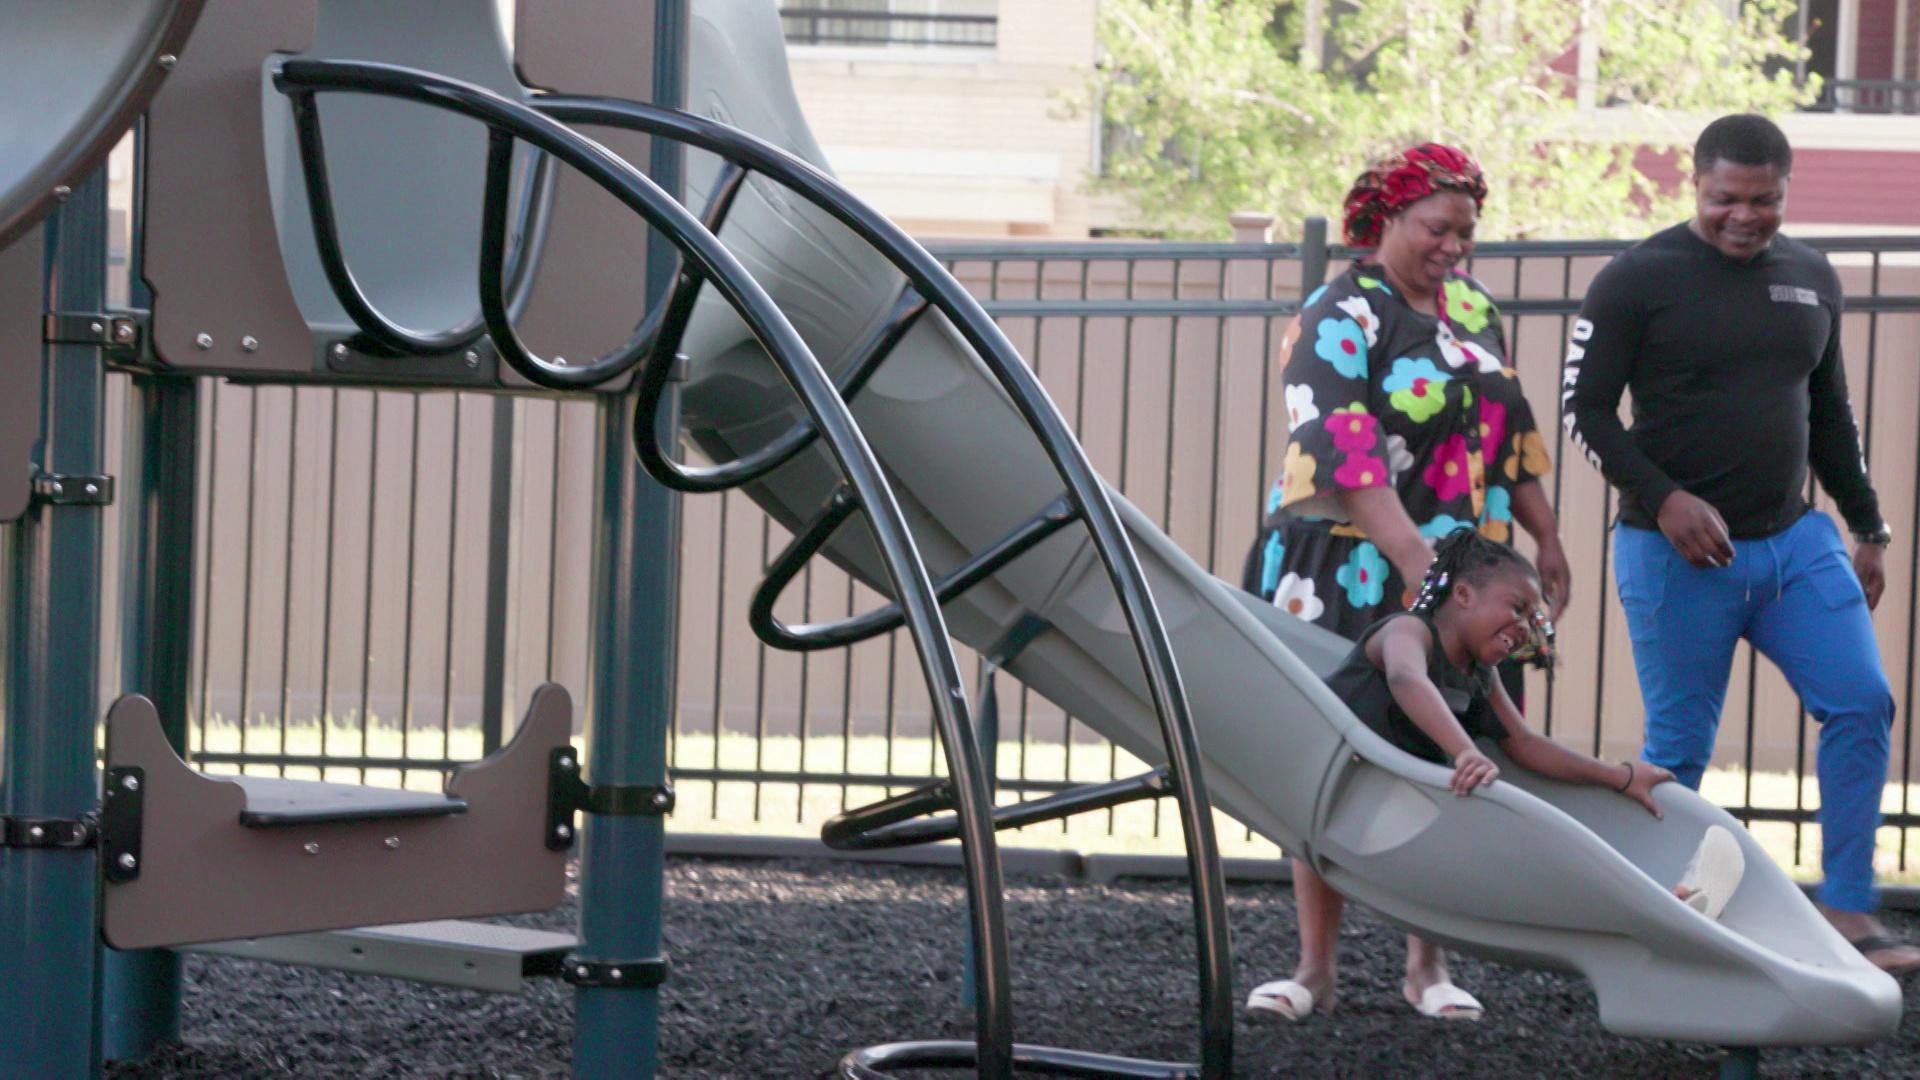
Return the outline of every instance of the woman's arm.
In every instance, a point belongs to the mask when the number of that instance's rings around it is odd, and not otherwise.
[[[1495,711],[1507,733],[1503,748],[1516,765],[1553,779],[1605,787],[1639,801],[1656,817],[1665,816],[1649,794],[1652,787],[1673,777],[1667,770],[1645,763],[1607,763],[1562,745],[1536,732],[1529,727],[1499,680],[1494,678],[1491,698]]]
[[[1530,478],[1515,485],[1511,490],[1513,517],[1536,541],[1538,548],[1536,562],[1551,618],[1557,621],[1570,600],[1571,572],[1558,531],[1556,516],[1540,481]]]
[[[1394,489],[1387,487],[1339,490],[1337,497],[1341,507],[1355,526],[1359,527],[1399,572],[1406,589],[1417,591],[1432,560],[1432,552],[1426,540],[1419,532]]]
[[[1368,645],[1369,658],[1384,671],[1392,697],[1408,717],[1452,759],[1455,771],[1448,787],[1457,795],[1467,795],[1498,777],[1498,767],[1479,750],[1447,705],[1439,690],[1427,675],[1427,659],[1432,645],[1431,632],[1419,618],[1394,619],[1378,631]]]

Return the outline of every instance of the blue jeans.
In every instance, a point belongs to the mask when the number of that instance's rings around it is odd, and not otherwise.
[[[1863,593],[1837,529],[1828,515],[1812,510],[1784,532],[1763,539],[1734,541],[1735,557],[1729,568],[1695,569],[1661,533],[1622,525],[1614,528],[1615,574],[1627,620],[1646,714],[1643,760],[1671,769],[1679,781],[1696,789],[1711,756],[1737,641],[1743,637],[1777,666],[1821,727],[1817,755],[1824,876],[1820,899],[1834,909],[1861,913],[1876,908],[1872,861],[1889,758],[1889,735],[1895,708]]]

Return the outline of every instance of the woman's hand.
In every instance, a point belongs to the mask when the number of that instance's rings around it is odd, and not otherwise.
[[[1540,542],[1536,562],[1541,581],[1542,590],[1549,607],[1549,618],[1557,623],[1570,598],[1571,582],[1571,569],[1559,536],[1549,532]]]
[[[1458,796],[1469,796],[1477,788],[1491,784],[1499,775],[1499,767],[1476,747],[1471,746],[1454,757],[1454,771],[1449,784],[1450,790]]]
[[[1655,818],[1664,818],[1664,813],[1651,796],[1651,790],[1656,786],[1674,779],[1674,775],[1666,768],[1639,761],[1625,763],[1631,774],[1626,787],[1620,794],[1640,802]]]

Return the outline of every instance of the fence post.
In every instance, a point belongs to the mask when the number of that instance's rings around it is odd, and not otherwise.
[[[481,727],[483,755],[493,753],[503,745],[508,722],[505,695],[507,652],[506,633],[513,488],[512,461],[515,421],[515,401],[510,396],[500,395],[493,398],[492,440],[489,467],[489,501],[482,676]]]
[[[1219,428],[1213,449],[1215,478],[1219,487],[1213,510],[1214,550],[1207,553],[1207,564],[1229,578],[1238,578],[1237,563],[1259,527],[1260,492],[1266,473],[1266,396],[1268,355],[1275,341],[1271,318],[1256,316],[1225,316],[1221,322],[1222,346],[1217,384]],[[1249,252],[1246,258],[1227,257],[1222,264],[1221,300],[1273,300],[1278,260],[1269,253]],[[1244,211],[1229,215],[1233,243],[1254,248],[1269,245],[1275,217],[1267,213]],[[1228,447],[1260,447],[1254,456],[1228,452]]]
[[[1302,266],[1301,294],[1303,298],[1325,283],[1329,259],[1328,240],[1328,220],[1322,216],[1312,216],[1304,220],[1300,249]]]

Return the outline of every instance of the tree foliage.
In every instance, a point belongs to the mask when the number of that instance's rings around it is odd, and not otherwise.
[[[1218,234],[1231,211],[1257,209],[1276,213],[1284,230],[1313,213],[1337,217],[1342,195],[1367,162],[1400,147],[1431,140],[1460,145],[1480,159],[1492,187],[1480,233],[1486,238],[1632,236],[1685,214],[1685,193],[1662,190],[1634,167],[1637,152],[1676,153],[1685,168],[1692,139],[1706,119],[1729,112],[1777,113],[1808,103],[1818,86],[1794,86],[1792,66],[1805,50],[1782,30],[1793,11],[1792,0],[1745,0],[1735,16],[1718,0],[1301,0],[1102,0],[1099,31],[1103,54],[1089,87],[1110,131],[1099,188],[1125,196],[1142,227],[1181,235]],[[1329,28],[1319,62],[1301,50],[1307,3],[1321,2]],[[1576,59],[1583,22],[1589,29],[1594,63],[1583,88]]]

